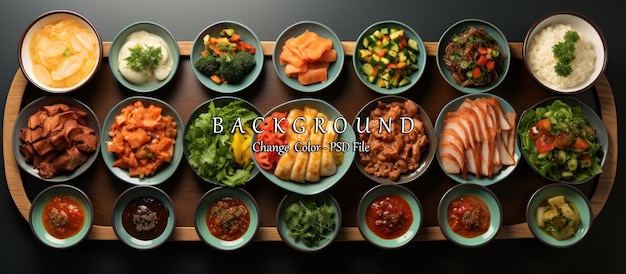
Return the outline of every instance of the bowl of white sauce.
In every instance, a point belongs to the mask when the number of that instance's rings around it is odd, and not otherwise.
[[[140,21],[129,25],[120,31],[113,40],[108,55],[110,68],[113,74],[120,84],[129,89],[136,92],[151,92],[159,89],[167,84],[174,76],[179,64],[180,58],[180,52],[177,42],[171,33],[164,27],[156,23],[147,21]]]

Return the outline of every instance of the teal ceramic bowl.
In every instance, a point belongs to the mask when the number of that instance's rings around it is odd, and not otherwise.
[[[103,56],[103,52],[102,39],[95,25],[86,17],[72,10],[51,10],[40,15],[31,22],[23,32],[18,45],[18,53],[17,57],[21,71],[30,82],[38,88],[51,94],[60,94],[72,92],[85,86],[97,73],[102,64]],[[32,62],[40,57],[36,56],[31,56],[30,49],[30,45],[37,31],[48,25],[58,24],[62,20],[73,20],[86,31],[81,33],[80,40],[62,41],[67,45],[79,42],[93,48],[96,52],[97,58],[91,69],[89,74],[80,81],[71,86],[63,87],[53,87],[47,81],[43,81],[36,76],[35,72],[37,66]]]
[[[176,110],[169,104],[159,99],[143,96],[132,96],[121,101],[112,108],[111,108],[104,121],[103,128],[100,138],[100,146],[102,157],[109,171],[121,180],[134,185],[156,185],[162,183],[170,178],[176,171],[183,156],[183,141],[184,123]],[[111,137],[109,131],[117,115],[121,114],[122,109],[136,102],[141,101],[146,108],[152,105],[163,108],[161,115],[166,116],[172,116],[176,124],[177,133],[175,143],[174,154],[170,162],[163,165],[161,169],[157,171],[155,175],[149,176],[142,178],[130,176],[128,170],[111,166],[118,158],[112,153],[108,152],[107,143],[111,141]]]
[[[330,193],[325,192],[312,195],[303,195],[295,193],[287,194],[280,202],[277,209],[275,222],[280,237],[287,245],[295,250],[305,253],[311,253],[320,251],[326,248],[334,242],[340,231],[342,223],[342,212],[339,204],[337,201]],[[287,224],[285,213],[287,209],[294,204],[306,204],[309,203],[314,203],[315,208],[325,205],[331,207],[334,225],[331,230],[326,233],[319,241],[317,244],[309,245],[305,244],[301,239],[297,240],[290,236],[291,232]],[[311,212],[315,209],[312,207],[307,207]]]
[[[456,112],[466,99],[474,100],[481,98],[491,99],[492,97],[497,99],[504,113],[511,113],[515,111],[513,107],[505,100],[499,96],[488,94],[466,94],[453,100],[444,106],[438,115],[434,127],[436,135],[439,139],[437,143],[439,147],[437,148],[436,157],[437,161],[444,172],[448,177],[459,183],[473,183],[485,186],[494,184],[503,180],[513,172],[520,160],[520,152],[516,142],[517,134],[513,133],[514,137],[509,134],[502,134],[502,140],[506,140],[508,149],[502,150],[513,152],[508,154],[514,161],[512,165],[503,165],[498,172],[495,172],[492,177],[484,176],[478,176],[474,173],[468,171],[466,179],[462,175],[462,173],[456,174],[445,172],[444,163],[442,160],[442,154],[440,150],[440,146],[447,141],[442,141],[441,135],[444,130],[444,121],[449,112]],[[510,125],[515,125],[517,116],[510,119]]]
[[[401,185],[387,184],[382,184],[374,187],[367,191],[360,200],[357,210],[357,224],[360,232],[364,239],[375,246],[385,249],[396,249],[404,246],[412,242],[420,229],[423,222],[423,214],[420,202],[413,192]],[[403,226],[408,226],[405,232],[399,235],[381,235],[375,231],[376,227],[370,227],[370,211],[372,211],[371,220],[380,219],[375,217],[374,213],[375,208],[384,208],[391,205],[398,206],[400,200],[405,201],[408,206],[404,209],[408,211],[412,218],[410,223],[404,223]],[[393,199],[391,198],[398,197],[402,200]],[[385,202],[385,199],[391,199]]]
[[[539,188],[531,197],[528,202],[526,209],[526,218],[528,226],[533,235],[541,242],[549,246],[557,248],[564,248],[573,246],[582,241],[589,231],[592,224],[592,212],[590,203],[587,197],[577,188],[571,185],[556,183],[552,183]],[[547,204],[547,199],[562,195],[567,202],[575,204],[578,209],[580,220],[580,224],[574,235],[570,238],[559,240],[555,238],[539,226],[539,221],[537,215],[537,211],[538,207],[543,206]]]
[[[209,106],[212,104],[218,108],[224,107],[235,101],[240,101],[242,107],[251,111],[257,114],[257,117],[262,117],[262,113],[250,102],[240,98],[231,96],[221,96],[208,100],[197,107],[190,116],[185,126],[184,136],[190,135],[189,130],[190,126],[200,117],[200,115],[209,113]],[[237,186],[242,185],[251,180],[259,173],[258,167],[252,162],[252,168],[250,171],[250,177],[245,182],[235,185],[232,183],[227,183],[225,178],[220,181],[211,177],[205,172],[200,172],[200,169],[206,169],[206,167],[202,168],[190,164],[190,166],[196,175],[205,181],[220,186]],[[185,136],[184,138],[183,145],[185,158],[186,158],[188,162],[191,157],[199,157],[199,152],[197,151],[192,153],[188,146],[192,140],[188,140]],[[211,135],[219,135],[230,134],[232,128],[225,128],[220,132],[220,128],[215,127],[212,131],[204,132],[204,134]],[[219,117],[224,119],[224,117]]]
[[[483,246],[494,240],[499,232],[502,225],[502,207],[497,197],[491,190],[484,186],[476,184],[470,183],[468,184],[461,184],[454,186],[447,191],[441,198],[438,206],[437,217],[438,223],[441,231],[448,240],[460,246],[473,248]],[[465,237],[458,234],[451,229],[448,219],[448,209],[453,201],[463,196],[472,195],[482,200],[486,205],[489,211],[490,216],[489,221],[489,225],[487,231],[480,235],[472,237]]]
[[[511,53],[508,41],[503,32],[498,29],[495,25],[486,21],[478,19],[465,19],[455,23],[446,30],[439,39],[436,57],[437,64],[439,71],[444,79],[454,88],[463,93],[481,93],[491,91],[499,86],[505,79],[509,69],[511,60]],[[446,67],[444,61],[445,49],[451,40],[453,36],[461,33],[470,27],[482,28],[495,40],[503,52],[502,53],[506,55],[501,71],[498,71],[498,78],[492,83],[488,85],[476,86],[464,86],[457,84],[451,74]]]
[[[34,233],[38,240],[47,245],[54,248],[67,248],[72,247],[80,243],[90,234],[94,220],[94,210],[91,202],[88,196],[80,189],[74,186],[63,184],[56,184],[45,189],[36,196],[32,203],[29,213],[29,221],[32,232]],[[66,238],[54,236],[46,230],[46,225],[47,219],[45,215],[47,204],[57,197],[62,198],[68,196],[75,200],[83,213],[83,221],[77,233]]]
[[[322,100],[310,98],[301,98],[292,100],[279,105],[267,112],[264,117],[268,117],[275,112],[289,113],[289,111],[296,108],[302,109],[306,106],[312,107],[325,114],[330,121],[334,121],[337,126],[338,140],[334,145],[333,149],[337,151],[343,151],[343,159],[341,164],[337,165],[336,172],[332,175],[324,177],[320,177],[320,180],[316,182],[309,182],[301,183],[279,178],[274,174],[274,167],[270,170],[265,170],[253,156],[253,158],[261,173],[269,180],[276,185],[286,190],[305,195],[310,195],[322,192],[334,186],[345,174],[349,169],[355,156],[355,151],[352,144],[356,141],[356,136],[352,128],[349,123],[339,111],[330,104]],[[257,134],[255,133],[251,144],[253,153],[264,150],[260,148],[260,144],[256,140]],[[310,147],[305,145],[302,148]],[[288,128],[283,129],[288,130]]]
[[[533,110],[539,107],[545,107],[551,105],[555,100],[559,100],[572,107],[579,107],[586,117],[590,127],[595,128],[596,141],[602,146],[595,155],[600,158],[599,166],[603,167],[605,163],[608,152],[609,146],[608,134],[604,123],[597,113],[587,105],[581,101],[573,97],[564,95],[559,95],[542,100],[522,113],[520,117],[520,121],[523,121],[525,116],[530,115],[528,110]],[[535,172],[544,178],[553,182],[572,184],[582,184],[596,179],[599,174],[597,174],[582,180],[577,180],[574,178],[570,180],[564,179],[563,178],[559,179],[552,177],[548,172],[544,175],[539,172],[539,167],[531,163],[530,159],[531,149],[533,153],[535,149],[534,142],[532,148],[524,149],[521,142],[521,137],[518,136],[518,145],[520,148],[522,156]],[[528,131],[530,126],[519,123],[517,131],[519,133]]]
[[[422,150],[417,169],[408,172],[401,175],[397,180],[393,180],[387,177],[382,177],[376,176],[365,171],[365,167],[360,158],[367,156],[370,152],[363,150],[356,151],[354,161],[356,166],[361,173],[373,181],[382,184],[402,184],[414,181],[426,172],[432,163],[437,147],[437,140],[431,119],[422,107],[410,99],[397,95],[384,95],[367,103],[357,114],[352,125],[355,130],[362,128],[364,129],[368,123],[366,118],[370,117],[372,111],[377,110],[379,102],[386,103],[403,102],[412,101],[417,107],[417,117],[422,121],[424,130],[428,142]],[[383,133],[387,130],[383,127]],[[410,126],[408,122],[405,125]],[[359,120],[357,125],[357,117]]]
[[[144,250],[156,248],[167,242],[176,229],[176,210],[173,202],[167,193],[155,186],[133,186],[121,193],[115,201],[112,213],[112,227],[117,238],[125,244],[133,248]],[[159,229],[159,223],[165,222],[162,232],[154,238],[140,238],[132,235],[133,233],[125,228],[123,222],[125,209],[135,203],[136,199],[144,199],[144,198],[161,204],[165,209],[165,214],[157,215],[157,225],[154,229]],[[146,206],[151,212],[158,212],[153,204]],[[147,204],[138,203],[139,206]]]
[[[385,20],[373,24],[367,27],[357,38],[354,51],[354,56],[352,59],[353,67],[357,76],[365,86],[378,93],[383,94],[400,94],[412,88],[419,80],[423,74],[426,68],[427,55],[424,42],[415,30],[406,24],[395,20]],[[407,62],[412,62],[412,65],[417,67],[411,69],[412,73],[408,77],[409,82],[397,87],[390,86],[388,87],[382,87],[377,84],[375,79],[373,83],[369,80],[367,75],[363,73],[363,66],[366,62],[362,56],[361,52],[368,49],[368,46],[373,49],[370,42],[383,30],[390,31],[396,29],[404,32],[403,36],[408,40],[413,40],[409,44],[415,43],[415,48],[406,46],[407,51],[402,55],[407,54],[403,58],[407,58]],[[401,52],[405,50],[401,49],[394,52]]]
[[[180,62],[180,52],[177,41],[174,37],[165,27],[154,22],[146,21],[140,21],[131,24],[122,29],[114,38],[110,47],[108,60],[111,71],[118,82],[123,86],[130,90],[140,93],[152,92],[157,90],[168,84],[174,77]],[[162,69],[163,72],[158,72],[160,80],[154,77],[155,73],[148,81],[128,80],[130,79],[144,79],[140,77],[125,78],[120,71],[120,65],[125,57],[126,47],[137,44],[133,43],[127,44],[129,37],[134,40],[137,38],[140,43],[144,43],[155,40],[159,42],[149,42],[151,46],[157,47],[161,46],[163,55],[163,67],[169,67],[169,73],[167,73],[168,69]],[[145,31],[144,35],[132,35],[140,31]],[[163,46],[167,47],[167,55],[162,46]]]
[[[253,196],[242,188],[216,187],[205,193],[200,200],[195,212],[194,225],[197,233],[203,242],[216,249],[230,251],[242,248],[253,240],[258,230],[260,222],[259,209],[257,204]],[[249,223],[247,229],[242,236],[236,239],[225,239],[217,237],[210,232],[207,222],[207,215],[214,203],[224,198],[239,199],[247,209],[249,214]]]
[[[264,62],[264,54],[260,40],[250,28],[236,21],[225,20],[217,22],[209,26],[197,35],[194,41],[190,55],[191,65],[192,70],[198,81],[211,90],[221,93],[235,93],[245,89],[254,83],[259,76],[262,70]],[[201,53],[205,48],[203,41],[203,39],[207,34],[213,37],[219,37],[221,31],[226,28],[233,28],[237,34],[241,35],[241,39],[245,42],[250,44],[255,47],[255,52],[254,56],[256,64],[253,70],[244,77],[242,81],[238,83],[220,84],[219,85],[214,82],[207,76],[198,71],[194,65],[194,62],[201,57]]]
[[[318,22],[310,21],[300,21],[286,28],[278,37],[275,43],[272,59],[273,65],[279,79],[287,86],[297,91],[307,93],[320,91],[331,85],[340,76],[344,63],[344,50],[341,41],[332,29]],[[283,47],[288,39],[299,36],[307,30],[317,33],[320,37],[332,40],[332,47],[337,51],[337,58],[335,62],[330,64],[327,74],[327,80],[324,82],[305,85],[301,84],[297,78],[288,77],[285,72],[285,65],[282,65],[279,57],[283,51]]]
[[[67,106],[75,108],[86,113],[86,117],[87,125],[92,128],[96,137],[99,138],[101,131],[100,123],[97,117],[90,107],[73,97],[59,95],[57,96],[45,96],[35,100],[23,108],[20,112],[15,122],[12,134],[12,147],[14,156],[20,168],[29,174],[44,181],[57,183],[62,182],[67,182],[74,179],[88,170],[98,157],[99,148],[89,154],[87,160],[81,165],[72,171],[68,172],[60,173],[53,177],[49,178],[45,178],[40,175],[38,169],[34,168],[32,161],[27,162],[25,155],[20,150],[20,146],[25,144],[20,138],[23,129],[28,127],[28,118],[32,115],[36,113],[44,107],[56,104],[66,104]]]

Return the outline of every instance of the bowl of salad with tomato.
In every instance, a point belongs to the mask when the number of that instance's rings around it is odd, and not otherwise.
[[[521,114],[517,129],[519,146],[524,158],[534,171],[546,179],[557,182],[572,184],[580,184],[590,181],[603,172],[602,168],[605,162],[608,149],[608,137],[606,129],[601,119],[594,110],[576,98],[564,96],[556,96],[541,101]]]

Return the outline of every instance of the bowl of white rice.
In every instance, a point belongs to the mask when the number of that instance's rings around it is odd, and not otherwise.
[[[526,35],[523,47],[523,56],[526,67],[533,78],[541,85],[547,89],[560,94],[574,94],[586,91],[593,87],[605,70],[607,57],[607,46],[605,38],[596,24],[582,14],[571,12],[557,12],[546,15],[535,22]]]

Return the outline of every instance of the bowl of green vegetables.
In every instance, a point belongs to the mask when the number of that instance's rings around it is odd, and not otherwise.
[[[233,187],[242,186],[256,176],[259,172],[252,159],[250,144],[253,135],[252,128],[253,120],[262,116],[261,112],[251,103],[243,99],[230,96],[221,96],[209,100],[198,106],[189,117],[184,129],[183,152],[189,164],[195,173],[203,180],[216,185]]]
[[[331,195],[325,192],[312,195],[305,195],[294,193],[287,194],[281,201],[276,212],[276,224],[278,232],[282,240],[290,247],[298,251],[309,253],[319,251],[329,246],[336,238],[341,227],[342,215],[340,207],[336,199]]]
[[[526,162],[541,176],[552,181],[571,184],[580,184],[590,181],[602,172],[602,168],[605,162],[608,150],[608,135],[602,120],[594,110],[578,99],[567,96],[555,96],[541,101],[522,113],[517,127],[518,139],[518,145]]]
[[[413,87],[424,73],[427,59],[425,46],[423,41],[414,29],[402,22],[391,20],[385,20],[370,25],[359,35],[356,41],[353,66],[360,81],[370,89],[381,94],[398,94],[404,92]]]

